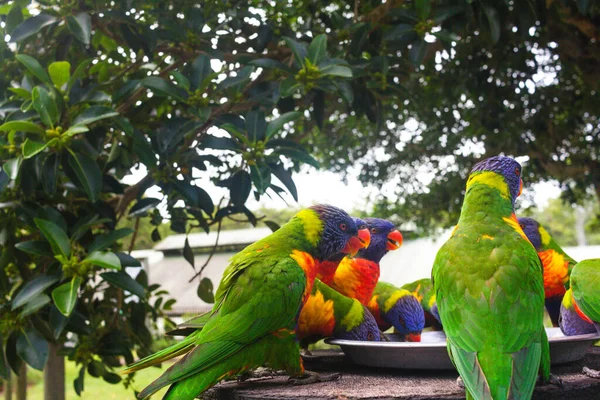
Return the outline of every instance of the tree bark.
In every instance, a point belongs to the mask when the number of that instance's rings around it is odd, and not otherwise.
[[[3,383],[5,384],[4,389],[4,400],[12,400],[12,386],[13,376],[10,369],[8,371],[8,379]]]
[[[47,362],[44,371],[44,400],[65,400],[65,366],[64,357],[60,356],[57,354],[60,349],[60,345],[51,343],[49,345],[49,353]]]
[[[17,380],[16,400],[26,400],[27,396],[27,366],[25,362],[23,362],[18,375]]]

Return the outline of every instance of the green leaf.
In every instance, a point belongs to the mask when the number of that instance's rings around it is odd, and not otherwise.
[[[90,45],[91,25],[91,16],[87,13],[80,13],[74,16],[68,16],[66,19],[68,28],[73,34],[77,39],[86,45]]]
[[[277,60],[269,58],[261,58],[263,59],[258,59],[250,61],[248,64],[258,67],[266,69],[278,69],[289,70],[289,67]]]
[[[189,244],[188,237],[186,237],[183,250],[183,255],[186,261],[191,265],[195,272],[195,269],[194,254],[192,249]]]
[[[188,98],[188,94],[185,90],[174,85],[159,77],[154,76],[150,76],[143,79],[141,82],[142,85],[150,89],[158,95],[169,96],[173,97],[180,100],[184,100]]]
[[[55,86],[55,87],[60,88],[69,81],[70,77],[70,63],[65,61],[58,61],[52,63],[48,66],[48,70],[51,79]]]
[[[51,84],[51,81],[49,76],[36,59],[30,56],[23,54],[18,54],[14,57],[23,64],[30,72],[44,83]]]
[[[64,316],[58,309],[54,304],[50,309],[49,322],[53,335],[54,339],[58,339],[66,326],[69,320],[69,319]]]
[[[58,276],[43,275],[39,275],[31,280],[23,286],[24,287],[20,290],[12,301],[12,311],[24,305],[40,294],[46,289],[54,284],[60,280]]]
[[[7,89],[14,93],[18,96],[24,99],[29,100],[31,99],[31,92],[25,89],[21,88],[9,88]]]
[[[190,68],[190,72],[187,74],[189,79],[192,91],[199,88],[205,79],[215,72],[212,70],[209,57],[205,55],[200,55],[191,63]]]
[[[44,14],[39,14],[36,16],[32,17],[25,20],[18,26],[12,32],[10,42],[17,42],[22,40],[36,33],[44,27],[49,25],[55,23],[58,19],[52,16]]]
[[[56,306],[61,313],[66,317],[70,316],[74,308],[77,301],[78,296],[78,292],[82,282],[82,277],[75,276],[71,281],[59,286],[52,291],[52,298]]]
[[[190,87],[190,83],[187,77],[184,76],[181,72],[177,71],[172,71],[171,74],[175,80],[178,86],[188,91]]]
[[[587,14],[590,3],[590,1],[588,0],[577,0],[577,6],[578,10],[582,15],[586,15]]]
[[[157,242],[161,240],[162,238],[158,229],[159,228],[155,228],[152,232],[151,234],[151,238],[153,242]]]
[[[208,278],[203,278],[200,282],[197,292],[198,297],[205,302],[211,304],[215,302],[213,290],[214,289],[212,281]]]
[[[236,206],[240,207],[244,205],[250,193],[252,186],[250,175],[246,171],[242,170],[232,175],[229,182],[230,196],[231,202]]]
[[[3,165],[3,169],[6,173],[8,176],[10,180],[15,180],[18,176],[18,175],[23,158],[22,157],[18,157],[16,158],[10,159],[6,161]]]
[[[141,262],[137,259],[126,253],[122,252],[117,252],[116,254],[119,259],[120,263],[120,264],[123,268],[128,267],[140,267],[142,266]]]
[[[34,218],[34,222],[51,245],[53,253],[56,255],[61,255],[67,259],[70,257],[71,251],[71,245],[68,237],[64,230],[63,230],[56,224],[50,221],[38,218]]]
[[[409,24],[399,24],[394,26],[384,35],[384,39],[388,41],[400,40],[405,34],[414,31],[414,26]]]
[[[280,86],[279,89],[281,97],[284,98],[290,96],[296,92],[296,91],[302,87],[302,85],[295,80],[294,76],[289,76],[289,77],[280,82]]]
[[[10,368],[7,361],[4,349],[2,344],[2,346],[0,346],[0,378],[4,379],[5,381],[9,379],[10,377]],[[3,336],[2,338],[0,335],[0,343],[4,344]]]
[[[263,194],[269,187],[271,180],[271,172],[269,168],[266,164],[260,163],[259,165],[250,165],[250,175],[256,189],[259,194]]]
[[[265,136],[266,127],[267,123],[266,122],[264,113],[261,111],[251,111],[246,114],[245,125],[248,136],[252,141],[256,141],[263,140]]]
[[[19,250],[30,254],[42,256],[48,256],[52,257],[53,253],[51,248],[48,242],[39,240],[32,240],[18,243],[14,246]]]
[[[283,37],[286,44],[291,50],[294,55],[295,62],[298,67],[303,67],[305,62],[305,58],[307,57],[307,50],[305,44],[297,42],[297,41],[289,37]]]
[[[103,375],[103,379],[108,383],[113,384],[118,384],[122,379],[120,375],[110,372],[108,372]]]
[[[238,143],[234,140],[230,138],[221,137],[217,137],[207,134],[202,141],[199,146],[201,148],[210,148],[220,150],[232,150],[238,152],[242,151],[241,150]]]
[[[420,38],[411,44],[411,48],[409,53],[409,57],[412,62],[416,65],[420,65],[425,55],[428,45],[428,43],[424,39]]]
[[[71,76],[67,84],[67,93],[69,93],[73,85],[77,79],[81,78],[86,75],[86,71],[88,67],[92,64],[93,59],[89,59],[82,61],[77,67],[74,72]]]
[[[112,252],[108,252],[94,251],[85,258],[83,262],[92,264],[93,265],[105,268],[120,270],[121,268],[121,263],[119,258],[116,254]]]
[[[297,189],[291,177],[291,174],[284,168],[282,164],[277,164],[269,163],[269,166],[272,172],[286,187],[296,202],[298,200]]]
[[[89,130],[86,126],[80,125],[75,125],[77,126],[72,126],[64,132],[63,132],[62,136],[72,137],[73,136],[80,133],[88,132]]]
[[[43,88],[37,85],[32,92],[32,103],[34,108],[38,113],[43,123],[47,126],[54,127],[54,125],[59,119],[58,109],[56,104],[53,99],[50,95],[48,91]]]
[[[54,153],[47,157],[44,163],[42,171],[42,184],[45,192],[50,195],[54,193],[56,189],[57,178],[58,172],[59,163],[59,159],[58,154]]]
[[[277,231],[280,227],[280,225],[272,221],[268,220],[263,220],[262,222],[273,232]]]
[[[268,123],[266,129],[265,136],[268,140],[270,138],[281,129],[287,123],[297,119],[304,114],[300,112],[292,111],[294,112],[288,112],[280,116],[276,119]]]
[[[48,343],[40,333],[33,328],[27,328],[18,337],[16,345],[17,354],[29,365],[33,368],[42,371],[45,365],[48,356],[49,348]]]
[[[421,20],[426,20],[428,17],[431,9],[431,5],[430,0],[415,0],[415,9],[417,17]]]
[[[49,296],[45,294],[39,294],[28,302],[27,302],[18,315],[22,318],[32,314],[39,310],[48,304],[51,300]]]
[[[73,382],[74,389],[77,395],[80,396],[84,389],[85,368],[85,364],[84,366],[82,366],[79,372],[78,376]]]
[[[18,339],[19,333],[18,331],[13,331],[10,335],[7,341],[6,346],[6,357],[9,364],[14,373],[18,374],[20,371],[22,363],[22,359],[17,355],[16,344]]]
[[[316,168],[320,168],[320,163],[309,154],[305,151],[291,148],[280,148],[275,150],[274,154],[278,154],[286,156],[295,161],[300,161],[304,163],[310,164]]]
[[[88,252],[92,253],[91,252],[103,250],[107,248],[117,241],[121,239],[130,235],[134,231],[129,228],[122,228],[120,229],[96,236],[94,240],[88,248]]]
[[[191,206],[200,208],[208,214],[212,214],[214,211],[214,204],[209,194],[203,189],[197,186],[193,186],[183,181],[174,181],[174,184],[177,189],[177,191],[181,193],[185,199],[187,204]]]
[[[17,131],[29,133],[44,134],[46,130],[39,125],[32,122],[26,121],[20,121],[10,121],[5,123],[0,126],[0,131]]]
[[[130,218],[140,216],[146,215],[147,212],[155,208],[162,200],[154,198],[147,197],[149,198],[144,198],[139,200],[129,211],[128,215]]]
[[[95,203],[99,198],[102,187],[102,173],[96,162],[86,154],[82,153],[74,153],[69,155],[69,164],[76,174],[79,181],[90,200]]]
[[[314,66],[318,64],[326,57],[327,51],[327,34],[322,34],[315,37],[312,41],[308,48],[308,58]]]
[[[103,279],[109,283],[115,286],[123,289],[143,299],[145,298],[145,294],[144,287],[137,282],[128,274],[124,272],[121,271],[117,272],[107,272],[100,274]]]
[[[108,118],[119,115],[115,110],[110,107],[104,106],[93,106],[88,108],[84,111],[75,117],[73,121],[72,120],[72,125],[88,125],[94,122],[99,120]]]
[[[354,75],[352,75],[352,70],[348,67],[340,65],[328,65],[328,66],[321,68],[320,71],[323,76],[337,76],[341,77],[350,78]]]
[[[500,37],[501,28],[500,24],[498,11],[494,7],[487,5],[481,5],[488,20],[490,31],[491,38],[493,43],[497,43]]]
[[[97,360],[92,360],[88,365],[87,369],[89,374],[92,376],[97,378],[103,376],[106,372],[106,368],[105,370],[104,364]]]
[[[22,147],[22,152],[24,159],[28,159],[36,155],[42,151],[50,145],[55,143],[57,139],[53,139],[48,142],[44,143],[33,141],[27,138],[24,143]]]

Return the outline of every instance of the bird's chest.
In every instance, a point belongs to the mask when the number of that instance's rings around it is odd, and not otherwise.
[[[379,264],[365,259],[352,259],[351,262],[347,262],[340,266],[336,272],[334,280],[334,288],[344,295],[357,299],[363,304],[367,305],[371,298],[380,275],[380,271]]]
[[[316,278],[318,268],[318,264],[316,260],[309,254],[305,252],[294,250],[290,256],[292,258],[296,261],[304,273],[305,281],[305,287],[303,295],[303,303],[305,302],[312,290],[315,278]]]

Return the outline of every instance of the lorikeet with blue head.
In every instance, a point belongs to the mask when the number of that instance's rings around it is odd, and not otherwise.
[[[402,341],[416,342],[420,342],[421,338],[421,333],[425,324],[424,310],[420,302],[412,293],[405,289],[401,289],[389,283],[380,281],[377,284],[372,298],[368,305],[368,309],[375,318],[380,330],[385,331],[393,326],[396,333],[400,334]]]
[[[332,280],[329,285],[343,295],[359,300],[364,305],[368,305],[371,299],[380,275],[380,268],[379,264],[381,259],[388,251],[397,249],[401,246],[403,238],[401,234],[392,222],[383,219],[373,218],[364,219],[367,224],[371,237],[369,246],[361,251],[354,257],[346,257],[341,261],[336,270]]]
[[[317,273],[317,278],[324,283],[328,285],[331,285],[336,271],[340,263],[345,256],[347,255],[343,253],[339,253],[333,256],[326,260],[319,262]],[[353,217],[358,230],[361,231],[369,232],[367,224],[364,220],[356,217]],[[369,242],[370,240],[370,234],[369,236]]]
[[[566,292],[561,303],[559,319],[559,326],[562,332],[567,336],[582,335],[596,333],[596,328],[589,318],[583,314],[575,302],[573,298],[572,288],[569,288]]]
[[[549,344],[543,324],[544,304],[544,292],[542,266],[536,251],[519,225],[514,212],[514,204],[522,189],[521,165],[512,158],[497,156],[483,160],[474,166],[467,181],[464,200],[459,220],[451,236],[437,253],[432,272],[438,310],[447,338],[448,353],[464,382],[467,399],[531,399],[539,369],[543,380],[550,380]]]
[[[312,292],[303,306],[299,317],[297,334],[302,347],[306,348],[310,344],[324,338],[331,337],[349,340],[380,341],[380,333],[374,317],[359,301],[342,295],[318,279],[315,279]]]
[[[569,257],[543,226],[532,218],[523,217],[518,219],[519,223],[521,227],[536,250],[543,266],[543,272],[546,308],[554,326],[559,326],[558,322],[560,311],[560,306],[565,292],[569,285],[569,276],[571,269],[575,266],[576,261]]]
[[[572,299],[575,310],[586,321],[592,323],[595,327],[598,334],[600,333],[600,258],[584,260],[576,264],[572,269],[570,277],[570,287],[569,291],[572,291]],[[587,375],[594,378],[600,379],[600,371],[593,370],[585,366],[583,372]]]
[[[208,320],[202,328],[175,345],[147,357],[129,366],[124,372],[130,373],[178,356],[185,355],[137,395],[143,400],[167,385],[171,385],[163,399],[191,400],[223,379],[241,374],[267,364],[273,369],[284,370],[291,376],[303,376],[304,370],[300,356],[296,332],[298,315],[303,303],[311,292],[316,273],[317,260],[327,258],[340,252],[352,254],[364,245],[353,219],[341,209],[327,205],[318,205],[300,211],[290,221],[275,232],[251,245],[232,257],[215,295],[215,304]]]
[[[432,307],[437,310],[435,293],[432,282],[430,278],[425,278],[403,285],[401,288],[409,291],[419,300],[424,311],[425,319],[425,327],[431,327],[435,330],[442,330],[441,322],[439,320],[439,315],[432,313]]]

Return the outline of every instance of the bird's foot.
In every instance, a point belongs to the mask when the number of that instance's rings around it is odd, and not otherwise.
[[[301,348],[300,351],[301,356],[304,358],[310,358],[315,357],[313,353],[307,348]]]
[[[249,379],[272,378],[278,375],[282,374],[277,371],[273,370],[269,368],[260,367],[252,371],[248,371],[241,374],[236,377],[238,383],[243,382]]]
[[[561,388],[563,387],[563,383],[562,379],[552,373],[551,372],[547,381],[542,380],[542,379],[541,375],[538,375],[537,382],[538,384],[541,383],[549,384],[557,386]]]
[[[588,376],[589,377],[596,379],[600,379],[600,371],[598,370],[591,369],[587,367],[583,367],[582,373]]]
[[[291,378],[287,381],[294,385],[300,385],[311,384],[321,382],[325,382],[338,380],[341,376],[340,372],[326,375],[322,375],[318,373],[311,371],[305,370],[303,376],[299,378]]]
[[[464,382],[463,381],[461,377],[459,376],[456,380],[456,382],[457,386],[458,386],[463,389],[465,388]]]
[[[385,334],[384,332],[380,330],[380,333],[381,341],[385,341],[389,342],[390,340]]]

